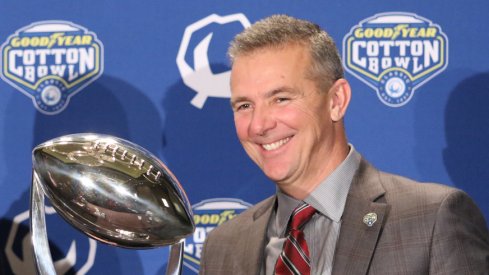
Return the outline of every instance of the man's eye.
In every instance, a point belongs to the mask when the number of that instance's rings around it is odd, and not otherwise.
[[[252,106],[248,103],[245,103],[238,105],[236,109],[236,110],[240,111],[241,110],[245,110],[250,108]]]
[[[285,102],[290,100],[290,98],[282,97],[278,97],[280,98],[276,98],[276,102],[279,103]]]

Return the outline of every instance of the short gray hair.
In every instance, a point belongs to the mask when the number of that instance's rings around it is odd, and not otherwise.
[[[266,48],[277,48],[284,47],[291,44],[298,44],[309,48],[311,61],[311,68],[308,73],[309,77],[318,84],[318,88],[322,90],[329,88],[332,83],[337,80],[344,77],[344,73],[339,54],[335,44],[333,40],[326,31],[322,30],[318,25],[308,21],[295,18],[285,15],[273,15],[257,22],[236,36],[229,46],[228,53],[232,64],[236,57],[253,53],[256,50]]]

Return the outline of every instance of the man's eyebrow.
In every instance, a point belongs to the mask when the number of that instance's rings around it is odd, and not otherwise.
[[[283,86],[269,91],[264,94],[264,98],[271,98],[279,94],[283,93],[292,94],[296,94],[297,92],[296,90],[290,87],[287,87]],[[231,107],[240,102],[249,101],[250,101],[249,97],[245,96],[237,96],[239,97],[231,98],[230,103]]]
[[[249,98],[245,96],[238,96],[240,97],[232,98],[231,97],[230,104],[232,108],[235,104],[236,104],[240,102],[249,101]]]
[[[277,94],[284,93],[292,94],[296,93],[296,90],[290,87],[287,87],[283,86],[276,89],[274,89],[266,93],[265,94],[265,98],[270,98],[276,96]]]

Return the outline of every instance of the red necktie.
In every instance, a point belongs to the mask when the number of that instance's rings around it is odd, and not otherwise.
[[[310,256],[307,244],[301,227],[310,220],[316,211],[313,207],[307,204],[302,204],[295,209],[291,216],[291,220],[289,224],[288,235],[283,247],[283,250],[279,256],[275,268],[275,274],[277,275],[294,274],[309,275],[311,271],[310,262]]]

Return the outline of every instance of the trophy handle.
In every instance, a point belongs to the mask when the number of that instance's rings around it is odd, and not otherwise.
[[[35,171],[33,171],[31,191],[30,219],[31,231],[31,237],[37,270],[39,275],[56,275],[56,273],[49,247],[45,217],[44,193],[41,188],[39,177]]]
[[[182,270],[182,264],[184,248],[183,243],[184,245],[184,241],[183,240],[178,243],[170,246],[170,253],[167,265],[166,275],[180,275]]]

